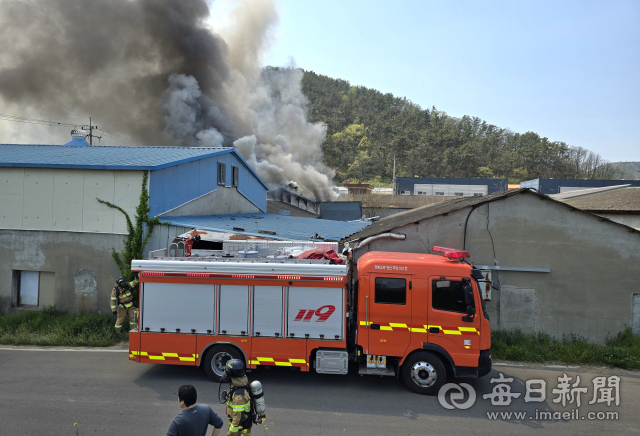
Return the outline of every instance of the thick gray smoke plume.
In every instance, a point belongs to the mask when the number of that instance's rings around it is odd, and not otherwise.
[[[268,48],[269,34],[278,19],[272,0],[242,0],[232,14],[232,24],[219,35],[207,26],[210,11],[206,0],[119,0],[80,2],[73,0],[19,0],[0,3],[0,40],[4,41],[0,54],[0,100],[7,113],[90,114],[103,125],[147,145],[212,146],[234,146],[266,182],[272,186],[292,187],[297,184],[302,194],[326,201],[334,196],[330,187],[332,174],[321,163],[321,146],[326,134],[325,125],[309,123],[306,118],[307,101],[301,91],[301,71],[294,68],[262,70],[262,61]]]

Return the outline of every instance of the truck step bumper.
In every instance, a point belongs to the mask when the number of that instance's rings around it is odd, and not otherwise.
[[[359,375],[368,375],[391,376],[396,376],[394,369],[384,368],[367,368],[366,363],[361,363],[359,367]]]

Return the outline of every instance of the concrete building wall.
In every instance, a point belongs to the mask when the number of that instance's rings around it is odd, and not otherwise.
[[[640,230],[640,214],[614,214],[598,213],[598,215],[609,219],[612,221]]]
[[[116,278],[120,273],[111,256],[112,249],[119,251],[123,248],[123,236],[112,234],[86,233],[55,231],[0,230],[0,308],[0,312],[20,310],[17,306],[19,271],[39,271],[39,289],[38,308],[54,305],[59,309],[75,313],[100,311],[104,313],[110,313],[110,293]]]
[[[544,332],[556,336],[576,334],[602,342],[608,336],[612,336],[632,324],[632,294],[640,292],[640,235],[620,225],[604,221],[593,215],[579,210],[570,211],[570,207],[527,192],[483,205],[475,209],[468,208],[396,228],[393,232],[407,234],[404,241],[379,240],[357,252],[357,257],[368,250],[428,253],[434,245],[463,248],[465,223],[468,216],[466,246],[471,255],[469,261],[479,265],[550,268],[551,273],[515,272],[494,272],[494,279],[501,283],[501,291],[492,290],[492,301],[486,302],[494,330],[519,328],[526,332]]]
[[[0,229],[41,230],[50,230],[126,234],[126,221],[122,213],[99,203],[96,197],[116,204],[133,216],[138,205],[143,175],[142,171],[87,170],[76,169],[26,168],[1,167],[0,172]]]

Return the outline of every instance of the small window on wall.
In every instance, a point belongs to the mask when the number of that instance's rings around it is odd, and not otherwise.
[[[399,278],[377,277],[375,280],[375,303],[380,304],[385,304],[406,305],[406,280]]]
[[[435,195],[440,196],[444,196],[444,192],[435,192]]]
[[[467,313],[464,295],[464,283],[461,281],[433,280],[432,293],[432,307],[434,309],[452,312]]]
[[[456,196],[460,196],[460,197],[464,196],[464,194],[460,192],[457,192],[453,194]]]
[[[17,271],[18,275],[18,279],[17,300],[18,306],[30,306],[37,307],[39,302],[39,279],[40,273],[36,271]]]
[[[239,168],[235,166],[232,166],[232,186],[237,187],[239,186]]]
[[[474,193],[474,195],[473,193],[474,197],[481,197],[484,195],[481,193]]]
[[[218,184],[221,185],[225,185],[226,183],[226,164],[224,163],[218,163]]]

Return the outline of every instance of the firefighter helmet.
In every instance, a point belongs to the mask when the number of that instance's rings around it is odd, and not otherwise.
[[[238,359],[230,359],[226,364],[226,372],[232,377],[241,377],[245,375],[245,366],[242,360]]]
[[[116,283],[120,286],[125,286],[127,282],[126,283],[126,278],[124,276],[120,276],[116,279]]]

